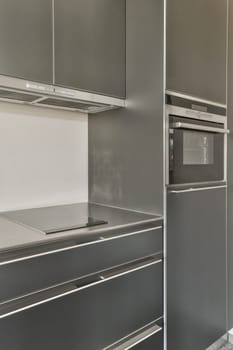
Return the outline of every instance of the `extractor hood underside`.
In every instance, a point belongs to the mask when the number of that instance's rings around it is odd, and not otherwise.
[[[27,81],[21,79],[8,77],[0,75],[0,101],[4,101],[27,104],[43,107],[53,108],[74,111],[79,111],[92,114],[101,112],[116,108],[125,107],[125,100],[86,92],[70,89]]]

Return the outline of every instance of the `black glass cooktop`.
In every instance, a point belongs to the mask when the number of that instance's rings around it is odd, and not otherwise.
[[[78,205],[75,204],[71,205],[66,205],[50,207],[43,208],[29,209],[3,213],[7,218],[16,222],[29,226],[42,232],[45,234],[50,234],[69,231],[84,228],[107,224],[108,222],[101,217],[97,217],[87,205]]]
[[[77,222],[77,224],[68,226],[61,227],[57,227],[44,230],[45,233],[48,234],[58,233],[61,232],[74,230],[82,228],[95,226],[105,224],[107,224],[107,222],[103,220],[98,220],[92,217],[88,217],[86,222]]]

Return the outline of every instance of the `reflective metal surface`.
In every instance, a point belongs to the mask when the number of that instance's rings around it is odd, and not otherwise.
[[[0,75],[0,101],[8,101],[18,103],[25,103],[38,106],[45,107],[62,109],[74,111],[81,111],[87,113],[97,113],[116,108],[125,107],[126,103],[124,99],[117,98],[80,91],[78,90],[58,87],[54,85],[39,83],[11,77]]]

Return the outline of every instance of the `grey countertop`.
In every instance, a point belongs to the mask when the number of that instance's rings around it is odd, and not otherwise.
[[[81,236],[96,235],[99,233],[111,232],[118,229],[123,229],[148,224],[155,224],[162,223],[163,217],[158,215],[151,215],[138,212],[89,203],[74,204],[41,208],[27,209],[18,211],[1,213],[0,218],[0,252],[10,251],[15,249],[40,246],[46,244],[63,241]],[[65,227],[69,222],[71,226],[75,224],[75,220],[82,220],[86,217],[93,217],[98,220],[104,220],[108,223],[92,227],[88,227],[51,234],[46,234],[43,230],[57,222]]]

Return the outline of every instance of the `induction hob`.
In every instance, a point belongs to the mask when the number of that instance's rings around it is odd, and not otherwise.
[[[107,221],[102,220],[98,220],[92,217],[89,217],[85,219],[84,218],[83,222],[78,222],[74,225],[71,225],[63,227],[55,227],[47,229],[46,228],[43,232],[46,234],[50,234],[57,233],[61,232],[74,230],[83,228],[87,227],[91,227],[104,224],[107,224]]]
[[[104,225],[109,223],[101,218],[93,217],[91,211],[87,206],[82,206],[75,204],[71,205],[64,205],[51,207],[30,209],[21,210],[3,213],[3,217],[4,216],[13,221],[30,227],[38,230],[46,234],[52,234],[85,228],[89,227],[93,227],[99,225]]]

